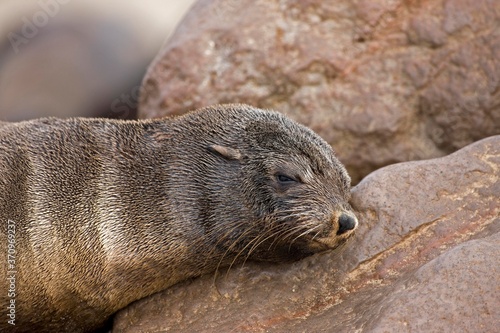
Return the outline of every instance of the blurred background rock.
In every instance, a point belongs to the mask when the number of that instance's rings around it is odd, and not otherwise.
[[[2,0],[0,4],[0,120],[17,121],[45,116],[69,117],[74,116],[101,116],[115,118],[135,118],[139,87],[147,67],[172,31],[194,0],[132,0],[127,2],[115,0],[102,1],[92,0],[82,1],[60,0],[32,0],[28,1]]]

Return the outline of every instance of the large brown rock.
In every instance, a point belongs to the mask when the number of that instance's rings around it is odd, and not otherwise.
[[[500,1],[484,0],[437,0],[415,1],[350,0],[328,1],[316,0],[300,1],[202,0],[197,3],[151,66],[144,81],[140,109],[141,117],[154,117],[182,113],[211,103],[240,102],[281,111],[312,128],[332,144],[347,167],[355,183],[368,173],[382,166],[397,162],[443,156],[482,138],[500,133]]]
[[[494,332],[500,321],[500,135],[474,143],[451,155],[431,160],[396,164],[374,172],[353,189],[352,203],[358,213],[360,225],[357,235],[341,252],[320,254],[290,265],[247,264],[242,268],[233,269],[183,283],[130,306],[117,315],[113,332],[381,332]]]

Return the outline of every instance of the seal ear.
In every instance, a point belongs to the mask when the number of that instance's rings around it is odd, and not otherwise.
[[[228,160],[240,160],[242,156],[239,150],[228,147],[215,144],[207,146],[208,150]]]

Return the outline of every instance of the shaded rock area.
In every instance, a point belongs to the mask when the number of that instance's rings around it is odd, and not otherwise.
[[[349,0],[331,1],[314,0],[266,1],[217,1],[201,0],[193,8],[151,66],[144,80],[139,112],[141,117],[155,117],[182,113],[204,106],[218,103],[239,102],[283,112],[316,131],[334,147],[356,183],[365,175],[383,166],[397,162],[432,158],[446,155],[479,139],[500,133],[500,2],[489,0],[438,0],[416,1]]]
[[[185,282],[133,304],[119,313],[115,319],[113,333],[161,332],[495,332],[500,321],[500,170],[500,135],[479,141],[448,156],[430,160],[402,163],[383,168],[371,174],[352,190],[352,204],[360,221],[360,227],[353,240],[339,252],[319,254],[293,264],[279,265],[252,264]]]

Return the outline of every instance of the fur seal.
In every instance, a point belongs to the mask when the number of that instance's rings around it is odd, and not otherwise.
[[[278,113],[234,104],[209,107],[174,118],[133,121],[75,118],[66,120],[51,118],[6,124],[0,127],[0,245],[3,256],[11,252],[8,263],[2,262],[1,289],[2,331],[33,332],[89,332],[100,328],[113,313],[134,301],[167,288],[176,283],[247,259],[279,262],[296,260],[312,254],[337,247],[351,236],[358,223],[348,203],[350,192],[350,178],[330,146],[311,130]],[[8,322],[13,314],[15,326]]]

